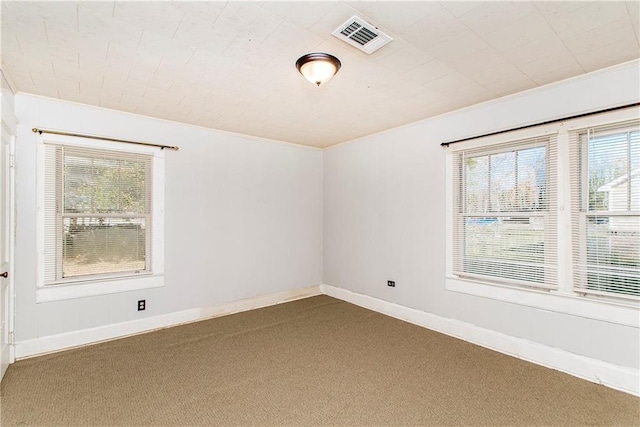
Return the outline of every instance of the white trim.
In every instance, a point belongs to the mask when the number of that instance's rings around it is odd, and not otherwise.
[[[12,94],[13,95],[15,96],[16,92],[15,88],[16,86],[13,82],[11,78],[9,77],[8,73],[5,73],[0,64],[0,73],[5,80],[7,84],[8,88]]]
[[[601,384],[611,388],[635,395],[640,397],[640,370],[621,366],[587,357],[483,328],[461,321],[442,317],[426,312],[385,301],[332,286],[323,284],[320,289],[325,294],[374,311],[451,336],[512,356],[543,366],[561,371],[592,382]]]
[[[115,339],[188,323],[278,304],[322,294],[319,285],[239,300],[212,307],[197,308],[98,327],[49,336],[18,342],[15,346],[15,359],[21,359],[34,356]]]
[[[9,174],[10,178],[10,188],[9,203],[10,207],[9,238],[9,269],[11,273],[9,280],[9,333],[11,338],[9,344],[9,363],[15,363],[15,344],[13,339],[15,330],[15,249],[16,221],[15,184],[15,156],[16,138],[15,133],[11,136],[10,147],[10,170]]]
[[[558,219],[556,231],[556,242],[558,261],[558,292],[570,295],[573,291],[573,225],[571,215],[571,168],[562,166],[570,164],[569,135],[565,130],[558,133],[558,156],[556,165],[557,195],[557,211]]]
[[[164,286],[164,275],[142,275],[138,277],[129,277],[111,278],[102,280],[78,282],[74,282],[63,285],[49,285],[36,288],[36,303],[40,303],[102,295],[154,288]]]
[[[454,241],[455,237],[454,228],[454,193],[457,189],[454,189],[454,155],[449,151],[445,157],[445,212],[446,216],[445,221],[445,234],[447,237],[445,240],[445,272],[451,272],[454,270]]]
[[[601,128],[638,119],[640,112],[640,107],[630,107],[620,110],[603,113],[596,115],[578,118],[567,121],[565,127],[567,132],[577,132],[582,133],[594,128]],[[627,124],[627,127],[621,128],[622,133],[631,126]],[[621,132],[617,128],[607,133]],[[637,126],[633,126],[633,130],[638,130]]]
[[[198,308],[152,317],[87,329],[18,342],[16,344],[16,360],[25,358],[101,342],[164,328],[198,320],[200,310]]]
[[[16,342],[16,360],[49,353],[101,342],[138,334],[198,320],[200,309],[194,309],[145,318],[87,329],[23,341]]]
[[[445,288],[451,291],[503,301],[535,308],[613,323],[638,328],[640,327],[640,310],[637,306],[633,306],[625,302],[618,304],[612,300],[595,300],[571,294],[563,294],[558,292],[539,290],[531,288],[521,288],[492,284],[485,284],[477,281],[467,280],[456,277],[445,277]]]
[[[8,323],[6,326],[9,339],[9,357],[8,364],[15,363],[15,349],[13,338],[15,327],[15,226],[16,222],[15,201],[15,155],[16,139],[18,120],[14,112],[14,92],[7,76],[0,68],[0,78],[4,78],[7,84],[10,95],[3,93],[0,100],[0,110],[2,110],[2,115],[1,120],[2,128],[9,136],[8,151],[8,181],[7,185],[8,193],[6,196],[8,218],[6,219],[9,227],[8,234],[8,244],[7,248],[8,252],[8,270],[9,274],[8,281]]]
[[[314,285],[308,287],[255,297],[236,301],[216,306],[205,307],[200,309],[200,315],[199,320],[207,319],[255,309],[279,304],[315,296],[322,295],[320,285]]]

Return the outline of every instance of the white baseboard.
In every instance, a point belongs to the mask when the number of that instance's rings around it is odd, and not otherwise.
[[[188,310],[140,319],[93,328],[80,330],[56,335],[47,336],[35,339],[18,342],[15,345],[16,360],[34,356],[100,342],[154,330],[198,320],[200,309]]]
[[[319,285],[309,287],[272,294],[250,298],[232,302],[218,306],[208,307],[200,309],[199,320],[228,315],[239,312],[246,311],[310,297],[323,294]]]
[[[640,370],[617,365],[587,357],[483,328],[464,322],[439,316],[412,308],[385,301],[325,284],[321,285],[322,293],[374,311],[448,335],[515,357],[540,365],[570,374],[580,378],[604,385],[617,390],[640,396]]]
[[[16,360],[48,353],[115,339],[182,324],[278,304],[321,294],[320,286],[316,285],[301,289],[287,291],[235,301],[212,307],[197,308],[125,322],[49,336],[18,342],[14,346]]]

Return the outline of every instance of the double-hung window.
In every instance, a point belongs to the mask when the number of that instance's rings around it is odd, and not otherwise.
[[[470,140],[449,146],[447,154],[447,234],[445,288],[449,290],[569,314],[637,327],[640,304],[640,121],[637,107],[596,115],[591,115]]]
[[[152,156],[129,154],[110,151],[52,145],[47,145],[45,158],[48,179],[45,185],[45,285],[53,285],[77,280],[147,273],[151,271],[151,238],[152,221],[151,210],[152,190],[150,186],[152,173]]]
[[[577,292],[589,295],[601,295],[610,297],[638,299],[640,295],[640,120],[635,120],[615,124],[577,130],[571,133],[573,159],[574,193],[572,215],[573,241],[574,287]]]
[[[100,144],[80,138],[48,137],[40,137],[39,146],[39,248],[39,301],[69,298],[161,286],[163,273],[162,241],[163,159],[160,149],[133,150],[126,146],[108,143]]]
[[[513,142],[506,145],[484,147],[457,151],[453,154],[454,204],[454,215],[453,274],[458,277],[478,280],[491,283],[530,287],[555,288],[557,280],[556,255],[555,178],[555,140],[547,136]]]

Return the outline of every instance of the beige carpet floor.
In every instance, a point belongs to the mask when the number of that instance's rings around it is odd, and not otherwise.
[[[640,425],[640,399],[626,394],[483,348],[325,296],[320,296],[16,362],[9,367],[1,386],[1,425],[477,425]]]

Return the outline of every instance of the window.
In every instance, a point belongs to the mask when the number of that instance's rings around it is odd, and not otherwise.
[[[454,245],[454,274],[460,277],[475,278],[486,281],[516,285],[555,288],[557,273],[556,269],[555,172],[555,141],[548,137],[521,140],[504,146],[464,150],[455,153],[454,167],[456,195]]]
[[[571,136],[574,160],[573,164],[575,177],[573,221],[574,240],[573,251],[575,273],[574,284],[576,291],[594,295],[605,295],[621,298],[640,297],[640,137],[639,120],[628,122],[574,131]]]
[[[146,147],[135,151],[121,144],[71,137],[47,136],[41,138],[39,144],[39,213],[39,260],[38,301],[71,298],[159,286],[163,284],[162,230],[163,226],[163,156],[161,150]]]
[[[636,107],[469,140],[449,147],[446,158],[447,182],[446,263],[445,288],[449,290],[536,308],[636,327],[640,310],[640,114],[640,110]]]
[[[45,285],[53,285],[73,280],[150,273],[150,239],[152,226],[151,209],[151,156],[46,144],[46,165],[45,214]]]

